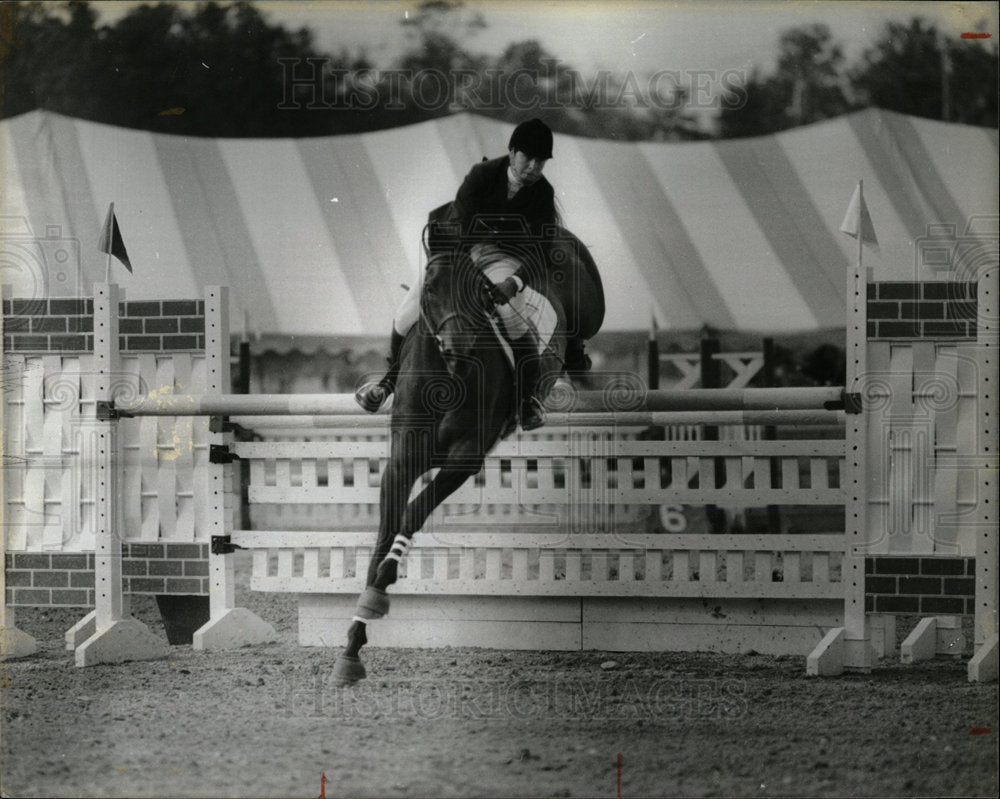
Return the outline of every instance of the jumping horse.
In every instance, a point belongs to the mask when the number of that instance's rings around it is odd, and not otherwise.
[[[341,685],[351,684],[367,676],[358,653],[367,642],[367,624],[389,613],[388,589],[397,579],[399,567],[414,537],[437,506],[480,470],[489,451],[516,428],[517,397],[511,364],[497,335],[498,326],[486,276],[456,259],[431,259],[425,274],[420,318],[403,342],[391,418],[389,459],[380,479],[380,528],[365,582],[348,634],[348,645],[334,663],[334,680]],[[596,333],[604,318],[604,297],[599,273],[589,250],[570,232],[560,227],[547,253],[547,265],[539,289],[555,308],[560,324],[543,357],[548,359],[549,384],[562,368],[568,335],[588,339]],[[413,487],[424,474],[437,467],[439,472],[410,500]]]

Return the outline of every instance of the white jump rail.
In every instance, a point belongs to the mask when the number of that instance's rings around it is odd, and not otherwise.
[[[671,503],[749,507],[784,506],[834,508],[843,503],[843,441],[647,441],[628,439],[626,428],[569,428],[559,440],[510,439],[498,445],[481,473],[444,501],[417,535],[393,592],[402,615],[378,623],[379,645],[465,645],[543,648],[755,649],[776,654],[801,653],[817,643],[842,606],[841,563],[845,541],[839,527],[823,534],[691,535],[647,534],[635,509]],[[250,464],[250,507],[313,507],[331,531],[234,530],[230,542],[254,551],[253,589],[300,593],[300,642],[305,645],[332,645],[349,620],[371,556],[379,513],[379,479],[389,453],[387,441],[241,442],[231,445],[232,453]]]
[[[612,392],[582,391],[574,393],[564,418],[576,413],[626,413],[640,410],[648,412],[667,412],[684,411],[702,413],[709,411],[747,412],[834,411],[844,408],[845,398],[844,389],[836,387],[781,389],[702,389],[638,391],[619,396]],[[118,405],[116,411],[133,415],[192,416],[267,415],[356,415],[358,409],[353,394],[285,395],[196,395],[159,394]]]
[[[565,412],[548,412],[545,427],[654,427],[707,425],[714,426],[747,426],[768,425],[844,427],[846,414],[841,410],[801,409],[795,410],[668,411],[622,411],[611,413]],[[391,420],[388,414],[346,414],[342,415],[289,415],[278,418],[267,415],[236,415],[231,417],[232,422],[249,429],[271,428],[312,430],[358,428],[385,429]]]

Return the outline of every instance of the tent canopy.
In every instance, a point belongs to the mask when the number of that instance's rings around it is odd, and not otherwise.
[[[92,282],[104,279],[105,257],[96,246],[109,203],[113,202],[135,274],[114,262],[111,275],[132,300],[200,296],[206,284],[228,284],[233,296],[234,331],[246,314],[251,332],[317,336],[386,334],[396,304],[423,267],[419,237],[429,210],[450,199],[472,163],[504,153],[511,125],[467,114],[367,134],[300,139],[213,139],[154,134],[35,111],[0,123],[0,224],[3,282],[13,283],[15,296],[70,296],[90,293]],[[555,156],[546,168],[566,224],[589,245],[604,278],[608,303],[605,331],[643,329],[654,314],[660,329],[687,330],[702,328],[778,333],[844,326],[846,272],[856,257],[856,243],[838,229],[860,178],[881,249],[865,251],[865,262],[888,281],[918,277],[915,244],[929,235],[960,234],[977,218],[996,230],[998,148],[997,131],[936,122],[872,109],[759,139],[693,143],[621,143],[556,135]]]

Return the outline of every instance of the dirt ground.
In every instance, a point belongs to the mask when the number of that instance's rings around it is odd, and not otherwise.
[[[806,678],[804,658],[748,655],[505,652],[485,649],[364,650],[369,678],[354,688],[334,688],[329,674],[337,650],[302,648],[295,643],[295,598],[244,592],[240,602],[274,623],[282,639],[276,644],[222,653],[194,652],[190,646],[174,646],[164,660],[77,669],[61,635],[82,612],[20,610],[17,624],[42,642],[38,655],[0,665],[3,716],[0,790],[4,796],[191,797],[518,796],[629,797],[652,796],[997,796],[997,685],[969,685],[964,662],[936,661],[909,667],[885,660],[869,674],[822,679]],[[139,597],[132,612],[163,635],[154,601]]]

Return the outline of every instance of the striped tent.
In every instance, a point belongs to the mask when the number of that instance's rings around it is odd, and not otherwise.
[[[450,199],[471,163],[504,152],[511,126],[469,114],[369,134],[301,139],[215,139],[162,135],[92,123],[38,110],[0,123],[0,266],[15,295],[73,296],[104,277],[105,258],[96,245],[109,202],[114,205],[135,274],[114,263],[111,275],[133,300],[201,295],[204,284],[226,284],[232,288],[235,331],[246,317],[252,332],[294,335],[386,335],[396,303],[422,267],[420,235],[428,210]],[[998,151],[997,132],[869,110],[760,139],[695,143],[626,143],[557,136],[555,157],[547,169],[567,225],[589,245],[604,275],[608,297],[607,330],[641,330],[653,314],[662,330],[694,330],[706,325],[722,330],[783,333],[841,327],[844,319],[845,273],[855,256],[855,243],[838,231],[857,181],[861,178],[881,248],[864,256],[883,279],[905,280],[914,276],[916,246],[924,237],[964,231],[971,220],[991,218],[996,231]]]

